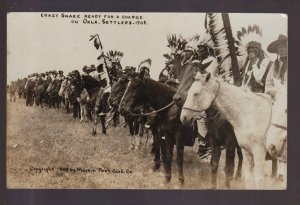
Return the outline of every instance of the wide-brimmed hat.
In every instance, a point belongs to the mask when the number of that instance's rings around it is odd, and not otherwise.
[[[269,44],[268,48],[267,49],[268,52],[273,53],[277,53],[278,51],[277,52],[279,45],[287,44],[287,37],[284,35],[280,34],[277,40],[276,40]]]

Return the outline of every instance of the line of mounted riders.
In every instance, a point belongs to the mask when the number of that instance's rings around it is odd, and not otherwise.
[[[26,97],[26,105],[31,105],[35,102],[36,106],[46,104],[50,107],[59,108],[63,103],[68,113],[71,105],[74,118],[79,118],[83,121],[91,120],[94,124],[92,134],[96,134],[96,126],[99,119],[102,127],[102,133],[106,134],[106,129],[109,121],[113,121],[114,126],[120,125],[119,114],[123,115],[129,128],[130,137],[129,150],[140,149],[142,135],[145,127],[150,130],[153,136],[153,151],[155,155],[153,170],[160,170],[161,158],[165,169],[165,183],[171,182],[171,166],[175,144],[177,152],[177,162],[180,184],[184,184],[183,163],[184,146],[194,146],[195,138],[200,140],[199,153],[202,157],[211,152],[211,183],[213,188],[217,188],[217,173],[222,147],[226,149],[225,171],[226,177],[224,186],[229,187],[234,174],[235,158],[236,150],[239,157],[236,177],[241,179],[243,157],[241,149],[238,144],[233,128],[229,122],[223,119],[218,111],[213,108],[208,109],[203,119],[208,132],[204,134],[197,130],[201,123],[195,121],[192,126],[184,126],[180,120],[181,109],[187,96],[187,92],[193,82],[193,78],[197,71],[206,72],[220,72],[216,70],[210,70],[218,67],[215,51],[207,43],[207,39],[202,40],[198,34],[188,41],[179,36],[173,35],[168,37],[168,46],[171,50],[171,54],[165,54],[166,62],[165,68],[160,72],[158,81],[151,79],[150,74],[151,60],[147,59],[140,64],[137,69],[128,65],[123,69],[120,63],[120,52],[110,52],[110,56],[100,56],[105,58],[98,66],[84,67],[82,76],[78,70],[74,70],[64,77],[62,71],[53,71],[43,74],[33,74],[24,79],[12,83],[15,87],[20,97]],[[277,167],[275,159],[272,169],[272,176],[276,175]],[[107,78],[103,77],[106,72]]]

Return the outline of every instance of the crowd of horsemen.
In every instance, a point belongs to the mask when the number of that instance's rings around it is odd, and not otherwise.
[[[80,102],[84,93],[86,93],[88,103],[89,94],[84,86],[77,92],[70,92],[68,96],[62,97],[57,86],[50,86],[54,84],[60,85],[64,82],[70,82],[70,90],[76,88],[76,83],[80,83],[80,80],[85,76],[89,76],[98,81],[105,92],[111,92],[112,87],[120,78],[128,77],[143,70],[150,79],[150,70],[158,68],[151,68],[151,59],[144,60],[138,67],[127,66],[123,69],[120,62],[123,55],[121,52],[115,52],[115,57],[112,52],[102,55],[102,60],[99,65],[83,66],[81,75],[78,69],[66,74],[61,70],[58,71],[54,70],[43,73],[34,73],[29,75],[25,78],[10,82],[8,87],[9,97],[9,101],[16,102],[16,92],[20,98],[25,97],[27,106],[37,105],[43,103],[50,106],[59,108],[63,104],[68,112],[73,106],[73,117],[81,120],[85,120],[82,112],[80,108]],[[243,44],[247,54],[239,59],[239,51],[237,54],[240,73],[239,86],[250,92],[265,93],[269,95],[276,102],[276,95],[279,88],[287,85],[287,36],[280,34],[278,38],[268,45],[267,49],[268,53],[277,54],[277,58],[274,62],[269,58],[266,51],[263,50],[262,44],[256,39]],[[170,53],[163,55],[166,59],[165,67],[161,71],[158,78],[158,82],[178,89],[180,81],[174,68],[178,55],[179,57],[179,66],[190,62],[199,61],[203,63],[210,62],[209,66],[204,70],[218,77],[218,63],[216,54],[213,47],[208,42],[204,43],[201,41],[199,36],[189,39],[185,39],[178,35],[176,41],[185,42],[174,51],[172,43],[169,39]],[[205,118],[203,118],[197,122],[199,135],[198,142],[199,149],[197,153],[201,156],[205,155],[209,149],[209,145],[206,138],[207,130]],[[38,95],[36,88],[43,83],[48,85],[43,102],[37,102]],[[106,109],[102,109],[98,116],[105,116],[114,109],[110,106]],[[50,99],[56,95],[58,101],[52,104]],[[232,83],[232,81],[227,82]]]

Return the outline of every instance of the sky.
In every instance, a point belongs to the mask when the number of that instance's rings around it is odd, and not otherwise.
[[[125,53],[121,62],[122,66],[132,66],[136,67],[144,60],[148,58],[152,60],[150,75],[157,80],[160,71],[164,68],[165,59],[162,54],[170,52],[167,46],[167,35],[172,33],[179,34],[186,38],[191,37],[196,34],[201,34],[205,32],[204,23],[205,13],[96,13],[78,13],[74,12],[70,13],[58,13],[50,12],[44,13],[38,12],[14,13],[7,14],[7,82],[21,78],[23,78],[32,73],[39,73],[51,70],[63,70],[65,74],[76,69],[81,71],[84,65],[90,66],[92,64],[98,65],[97,58],[100,52],[95,49],[92,41],[89,41],[90,35],[99,34],[105,53],[109,50],[118,50]],[[279,34],[287,35],[287,15],[283,14],[272,14],[230,13],[229,16],[234,37],[242,27],[250,25],[256,24],[262,28],[262,47],[266,51],[267,45],[278,38]],[[135,24],[131,25],[103,24],[104,18],[106,22],[112,20],[121,21],[142,22],[146,21],[146,25]],[[97,15],[97,17],[91,18],[86,18],[85,15]],[[273,54],[267,54],[274,60],[277,56]],[[79,18],[69,18],[70,15],[79,15]],[[127,19],[135,15],[135,19]],[[113,18],[108,18],[108,16],[113,16]],[[90,23],[86,23],[87,19]]]

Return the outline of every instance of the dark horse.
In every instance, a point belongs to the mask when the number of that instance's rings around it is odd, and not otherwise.
[[[153,170],[154,171],[158,170],[160,167],[160,148],[163,153],[165,152],[165,148],[164,141],[162,141],[162,130],[160,124],[160,120],[158,116],[153,116],[143,117],[138,115],[132,116],[126,115],[125,119],[129,126],[129,131],[132,138],[135,135],[140,134],[140,138],[143,133],[142,130],[144,123],[139,120],[139,118],[144,118],[146,119],[142,121],[144,121],[148,120],[148,123],[151,124],[150,129],[152,133],[153,137],[154,144],[153,151],[155,155]],[[130,81],[129,77],[130,78],[137,74],[135,73],[134,75],[128,76],[122,75],[124,76],[120,77],[118,81],[113,84],[111,93],[110,98],[110,103],[113,107],[118,108],[120,104],[122,98],[124,94],[128,84]],[[144,104],[145,112],[149,112],[153,111],[152,107],[146,106]],[[139,125],[141,125],[141,129],[139,133]]]
[[[126,123],[128,123],[130,135],[131,135],[131,140],[129,149],[134,149],[138,150],[140,147],[141,138],[143,134],[143,118],[137,115],[136,116],[130,115],[126,114],[128,115],[124,115]],[[126,75],[122,75],[113,85],[111,90],[112,90],[110,98],[110,103],[114,110],[117,114],[119,113],[118,108],[121,100],[124,94],[126,89],[129,82],[130,77]],[[140,113],[140,110],[138,108],[137,113]]]
[[[22,98],[26,98],[26,96],[25,92],[26,94],[25,87],[27,80],[27,78],[23,78],[25,79],[18,79],[17,82],[17,91],[19,98],[24,97]]]
[[[166,108],[157,113],[160,118],[166,140],[166,153],[162,153],[165,160],[164,164],[165,170],[165,181],[166,183],[170,182],[171,178],[171,166],[174,146],[176,143],[177,153],[177,163],[179,175],[179,180],[182,185],[184,183],[183,168],[183,160],[184,146],[190,145],[191,146],[193,145],[195,138],[195,133],[193,127],[189,127],[185,126],[181,123],[178,109],[179,109],[176,105],[172,104],[174,94],[177,93],[175,89],[169,86],[164,85],[158,82],[144,76],[144,70],[140,74],[135,77],[131,78],[131,81],[126,90],[119,107],[121,113],[130,113],[135,106],[139,104],[149,104],[156,110],[160,109],[168,105],[170,105]]]
[[[111,94],[107,92],[106,93],[104,88],[106,84],[104,81],[98,81],[94,78],[88,75],[83,75],[81,81],[81,85],[80,92],[82,92],[84,88],[87,90],[90,99],[87,103],[87,109],[88,113],[92,119],[93,123],[93,128],[92,135],[96,134],[97,119],[97,115],[101,113],[100,118],[100,120],[102,128],[102,133],[106,135],[106,128],[105,124],[106,118],[106,113],[109,112],[110,108],[108,102],[109,94]]]
[[[212,107],[206,111],[207,118],[208,130],[208,137],[212,149],[211,166],[212,176],[211,180],[213,188],[215,188],[217,184],[217,174],[219,161],[221,153],[221,145],[225,145],[226,150],[226,154],[225,171],[226,175],[225,186],[230,188],[230,182],[233,176],[234,172],[234,167],[235,151],[236,149],[239,159],[237,173],[236,177],[239,178],[241,177],[242,162],[243,158],[242,151],[237,142],[233,128],[230,123],[222,118],[215,109],[216,108]],[[187,97],[187,93],[189,89],[194,81],[194,77],[197,71],[203,71],[207,66],[197,62],[187,64],[182,68],[181,72],[184,72],[180,85],[174,97],[174,101],[178,106],[182,107]]]
[[[34,91],[36,83],[34,80],[30,79],[28,79],[25,88],[26,86],[25,90],[26,94],[26,106],[32,106],[34,102]]]
[[[47,94],[49,98],[49,108],[51,108],[51,107],[59,109],[60,105],[61,107],[61,102],[62,100],[58,93],[60,93],[59,92],[61,85],[62,82],[59,80],[56,79],[51,82],[50,83],[47,89]]]
[[[35,102],[36,106],[42,105],[41,106],[43,109],[43,103],[45,99],[46,101],[46,94],[47,96],[46,92],[49,85],[49,82],[45,80],[42,80],[38,81],[36,86],[35,89]]]

